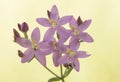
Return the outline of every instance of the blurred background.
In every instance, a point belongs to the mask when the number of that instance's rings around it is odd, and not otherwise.
[[[46,82],[49,78],[53,77],[44,67],[39,64],[39,62],[34,59],[31,63],[28,63],[22,64],[20,59],[17,54],[17,50],[19,49],[24,51],[25,49],[21,47],[13,42],[13,28],[17,28],[17,23],[21,23],[25,21],[28,23],[30,28],[29,35],[35,27],[40,27],[42,38],[43,34],[47,29],[41,26],[36,22],[36,18],[39,17],[47,17],[47,15],[46,11],[51,9],[51,8],[54,4],[57,5],[57,6],[59,10],[60,16],[68,15],[72,15],[76,18],[81,15],[82,20],[91,19],[92,19],[92,23],[88,29],[86,30],[94,39],[94,43],[83,43],[79,49],[84,50],[92,54],[89,58],[84,59],[80,59],[80,72],[77,72],[73,70],[71,74],[66,78],[66,82],[120,82],[120,70],[119,72],[120,66],[120,4],[119,6],[120,2],[119,0],[0,0],[0,82]],[[47,66],[49,67],[57,73],[59,74],[59,68],[54,68],[52,61],[51,56],[48,56],[47,59]]]

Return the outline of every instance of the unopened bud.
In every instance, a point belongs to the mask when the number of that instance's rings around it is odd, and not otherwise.
[[[27,23],[25,22],[23,22],[20,26],[19,22],[18,25],[19,30],[26,33],[29,29],[29,27]]]
[[[20,38],[20,34],[18,33],[16,29],[13,29],[14,37],[14,41],[16,41],[16,38]]]
[[[77,22],[78,26],[82,24],[83,22],[80,17],[80,15],[77,20]]]
[[[19,57],[23,57],[24,54],[23,53],[21,50],[18,50],[18,55]]]
[[[50,19],[50,12],[51,11],[47,10],[47,14],[49,19]]]

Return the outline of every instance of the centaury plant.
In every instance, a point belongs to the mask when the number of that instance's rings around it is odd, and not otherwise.
[[[59,81],[65,82],[65,78],[70,74],[73,69],[75,69],[78,73],[80,70],[79,58],[85,58],[91,56],[85,51],[78,50],[80,49],[81,42],[86,42],[90,43],[93,42],[93,38],[86,32],[84,32],[89,26],[91,23],[91,19],[85,20],[86,21],[81,20],[80,15],[77,20],[71,15],[67,16],[60,17],[56,5],[53,5],[53,6],[49,12],[49,10],[47,11],[48,17],[49,18],[37,18],[36,20],[41,26],[46,27],[49,29],[45,32],[44,37],[42,41],[40,41],[40,29],[37,27],[32,31],[31,36],[31,40],[27,33],[29,31],[29,27],[27,23],[25,22],[21,23],[23,24],[18,24],[18,30],[24,34],[23,38],[20,34],[16,29],[13,29],[14,37],[14,42],[18,44],[22,47],[26,48],[25,52],[23,52],[20,50],[18,50],[18,54],[21,58],[21,62],[24,63],[29,62],[34,58],[36,58],[40,64],[44,67],[51,73],[55,76],[54,77],[49,79],[48,82]],[[55,73],[48,68],[46,64],[50,64],[48,63],[46,63],[46,56],[48,55],[52,55],[53,63],[56,68],[59,67],[60,67],[60,71],[61,75],[60,76]],[[66,28],[65,24],[69,24],[68,28]],[[66,69],[64,70],[63,71],[63,66]],[[66,45],[66,41],[68,41],[67,43]]]

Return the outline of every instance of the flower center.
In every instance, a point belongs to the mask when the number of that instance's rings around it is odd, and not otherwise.
[[[57,49],[57,45],[56,41],[53,41],[52,44],[55,49]]]
[[[76,55],[76,52],[75,51],[71,51],[71,49],[69,48],[67,48],[66,53],[70,55],[72,57]]]
[[[38,46],[36,41],[34,40],[32,40],[32,48],[33,46],[34,50],[37,50]]]
[[[57,27],[57,22],[55,20],[51,19],[49,21],[55,29],[56,25]]]
[[[74,31],[74,35],[76,35],[76,37],[79,33],[79,31],[77,30],[75,26],[70,26],[70,28]]]

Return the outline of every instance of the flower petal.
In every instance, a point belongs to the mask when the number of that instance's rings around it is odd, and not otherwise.
[[[49,43],[51,42],[40,42],[39,45],[40,48],[43,49],[47,49],[52,47],[53,46]]]
[[[70,40],[70,49],[75,50],[76,50],[80,47],[80,43],[78,38],[76,36],[72,36]]]
[[[77,58],[85,58],[90,56],[90,54],[88,54],[84,51],[78,51],[76,55]]]
[[[60,57],[58,61],[59,64],[65,64],[69,62],[70,61],[70,57],[67,55]]]
[[[72,17],[70,22],[70,26],[73,26],[77,28],[78,26],[77,22],[74,17]]]
[[[87,29],[91,23],[92,20],[88,19],[90,20],[87,20],[84,22],[78,27],[79,31],[83,31]]]
[[[51,24],[48,19],[44,18],[37,18],[36,21],[41,25],[47,27],[51,27]]]
[[[57,33],[61,36],[59,37],[69,38],[70,34],[69,33],[65,28],[61,27],[57,27]]]
[[[31,39],[36,41],[39,42],[40,38],[40,32],[39,28],[36,27],[33,31],[31,35]]]
[[[56,29],[54,28],[49,28],[45,33],[45,35],[43,41],[50,41],[52,39]]]
[[[46,60],[45,55],[42,54],[40,50],[38,50],[35,52],[35,56],[38,61],[44,66],[46,66]]]
[[[27,39],[20,37],[21,38],[16,38],[16,43],[17,43],[21,46],[27,48],[31,46],[32,46],[31,42]]]
[[[59,17],[58,9],[57,9],[56,5],[53,5],[53,6],[50,13],[50,18],[57,21]]]
[[[79,36],[79,37],[82,41],[89,42],[93,42],[94,41],[92,37],[87,33],[83,32],[85,33],[81,32]]]
[[[57,49],[53,54],[53,62],[56,67],[60,65],[59,64],[58,61],[61,56],[61,54]]]
[[[58,22],[59,25],[63,25],[70,22],[73,16],[64,16],[61,18],[60,19]]]
[[[34,50],[31,48],[30,48],[25,51],[23,56],[21,60],[22,63],[29,62],[32,58],[33,60],[34,54]]]
[[[75,59],[71,61],[73,67],[78,73],[80,69],[80,67],[79,60],[77,59]]]

